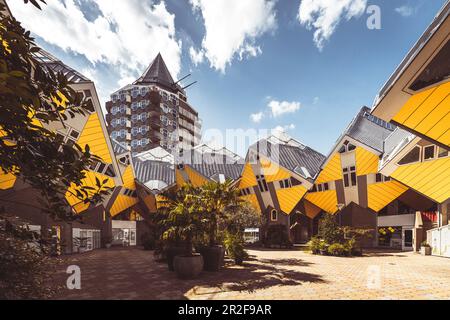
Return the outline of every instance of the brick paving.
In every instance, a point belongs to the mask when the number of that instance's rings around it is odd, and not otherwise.
[[[246,262],[244,267],[233,266],[230,262],[220,273],[203,272],[197,280],[178,280],[174,273],[167,270],[166,264],[154,261],[152,252],[142,250],[138,248],[115,248],[66,257],[63,266],[78,265],[81,269],[81,290],[62,289],[57,298],[62,299],[244,299],[398,299],[450,299],[450,259],[401,252],[393,253],[376,252],[366,253],[364,257],[344,258],[317,256],[301,251],[249,250],[252,259]],[[55,276],[55,283],[64,285],[67,277],[64,269]]]

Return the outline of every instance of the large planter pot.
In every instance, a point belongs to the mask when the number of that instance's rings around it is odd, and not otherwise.
[[[207,271],[215,272],[219,271],[222,266],[223,266],[224,262],[225,249],[220,245],[216,245],[218,246],[214,246],[204,247],[199,250],[202,256],[203,256],[204,264],[204,270]]]
[[[183,247],[169,247],[165,249],[165,251],[166,257],[169,271],[174,271],[174,260],[175,256],[180,255],[181,255],[187,250]]]
[[[179,279],[194,279],[200,274],[203,269],[204,263],[203,257],[199,254],[194,254],[191,256],[187,256],[179,255],[174,258],[174,263],[173,263],[175,271]]]
[[[422,246],[420,249],[420,252],[421,254],[426,256],[431,255],[432,249],[431,251],[431,247],[426,247]]]
[[[106,250],[107,249],[111,248],[111,243],[106,243],[105,246]]]

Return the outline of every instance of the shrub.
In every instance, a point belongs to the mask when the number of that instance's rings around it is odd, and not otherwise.
[[[321,240],[317,237],[312,237],[310,241],[309,241],[307,245],[308,245],[309,250],[314,254],[318,254],[319,253]]]
[[[326,214],[319,222],[319,226],[318,235],[322,239],[327,243],[340,243],[344,240],[344,235],[342,230],[339,226],[334,216],[330,214]]]
[[[345,246],[339,243],[332,243],[328,248],[328,250],[327,250],[330,255],[336,256],[340,256],[344,255],[344,254],[346,250]]]
[[[356,240],[355,238],[351,238],[351,239],[345,242],[344,244],[345,254],[349,256],[354,255],[355,255],[356,247],[355,249]]]
[[[268,227],[267,234],[265,240],[265,244],[270,246],[271,245],[276,245],[290,247],[291,245],[288,234],[286,228],[286,226],[280,224],[278,225],[271,225]]]
[[[327,253],[328,251],[329,244],[322,240],[319,243],[319,251],[321,251]]]
[[[8,220],[3,220],[0,216],[0,300],[19,299],[46,299],[50,298],[56,294],[58,288],[53,281],[53,276],[60,261],[59,259],[50,257],[50,245],[37,234],[32,232],[25,228],[11,224]]]
[[[237,265],[241,265],[242,264],[244,260],[248,258],[248,255],[244,248],[244,240],[241,236],[234,234],[228,233],[228,232],[225,234],[224,245],[230,257],[234,260]]]
[[[421,247],[430,247],[430,246],[427,241],[423,241],[421,244]]]

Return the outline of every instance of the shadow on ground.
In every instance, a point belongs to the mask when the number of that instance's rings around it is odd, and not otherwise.
[[[225,267],[219,272],[204,272],[195,280],[181,280],[177,278],[175,273],[168,271],[167,264],[154,261],[152,252],[139,249],[112,249],[108,250],[99,250],[85,254],[72,256],[65,258],[64,266],[75,264],[80,266],[82,277],[82,290],[73,290],[63,289],[56,298],[64,299],[183,299],[223,292],[251,292],[276,286],[295,286],[310,282],[325,282],[321,276],[311,273],[294,270],[298,267],[306,267],[312,264],[299,259],[268,259],[252,257],[241,266],[234,266],[231,261],[227,261]],[[64,284],[68,276],[64,269],[54,277],[56,282]]]
[[[252,258],[241,266],[234,266],[229,260],[223,270],[218,273],[210,273],[204,272],[198,280],[190,281],[194,285],[193,292],[198,295],[230,291],[253,292],[259,289],[265,289],[271,287],[280,285],[285,286],[296,286],[308,282],[325,282],[322,277],[315,274],[283,268],[283,266],[293,267],[294,266],[303,267],[311,264],[299,259],[261,259],[259,260]]]

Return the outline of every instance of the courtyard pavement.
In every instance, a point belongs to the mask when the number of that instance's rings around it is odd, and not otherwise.
[[[203,272],[197,280],[179,280],[173,272],[169,272],[166,264],[154,261],[152,252],[136,248],[115,248],[107,250],[104,249],[64,258],[63,269],[55,275],[54,282],[64,286],[68,276],[65,272],[65,268],[70,265],[78,265],[81,270],[81,290],[62,289],[58,295],[57,299],[254,299],[286,300],[295,299],[450,299],[450,259],[400,252],[371,252],[362,257],[347,258],[316,256],[303,251],[249,250],[251,258],[243,267],[234,266],[230,263],[219,273]]]

